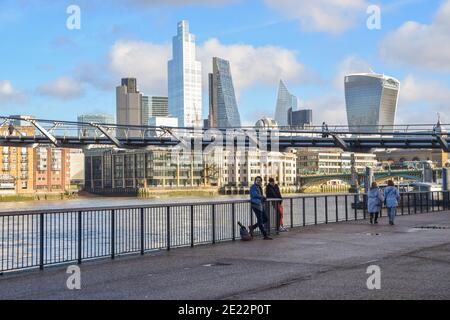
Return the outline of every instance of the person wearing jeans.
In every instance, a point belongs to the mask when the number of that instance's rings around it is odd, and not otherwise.
[[[262,178],[257,176],[254,183],[250,189],[251,209],[255,214],[257,221],[257,223],[249,227],[249,232],[253,237],[253,231],[257,228],[259,228],[264,237],[264,240],[273,240],[268,235],[265,229],[264,225],[267,221],[267,217],[264,211],[264,205],[265,197],[263,196],[262,185]]]
[[[388,187],[385,188],[384,193],[385,203],[387,208],[389,220],[389,225],[394,225],[394,221],[396,216],[396,212],[398,204],[398,202],[400,199],[400,195],[392,180],[388,180]]]

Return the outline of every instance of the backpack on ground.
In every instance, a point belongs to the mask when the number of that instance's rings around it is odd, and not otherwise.
[[[239,222],[238,223],[239,227],[240,225],[240,232],[241,240],[244,241],[248,241],[252,240],[252,238],[248,231],[246,227],[244,226]]]

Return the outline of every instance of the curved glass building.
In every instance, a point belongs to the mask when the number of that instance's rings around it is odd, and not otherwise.
[[[289,109],[296,110],[298,105],[297,100],[298,100],[296,96],[291,94],[282,80],[280,80],[278,91],[276,107],[275,115],[275,119],[279,126],[287,126],[289,125],[288,121],[288,117]]]
[[[232,127],[241,127],[241,122],[236,100],[229,61],[214,56],[213,61],[213,73],[209,75],[209,94],[210,98],[209,113],[209,127],[229,128]]]
[[[348,124],[351,132],[362,131],[391,131],[394,124],[400,88],[400,82],[395,78],[379,74],[371,73],[366,74],[354,74],[345,76],[345,94]],[[382,129],[378,126],[384,126]]]

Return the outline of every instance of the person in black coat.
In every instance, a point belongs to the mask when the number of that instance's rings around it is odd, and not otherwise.
[[[277,201],[273,202],[274,206],[278,213],[280,218],[280,227],[279,231],[284,232],[288,230],[283,226],[283,211],[282,200],[283,198],[280,191],[278,184],[275,184],[275,180],[273,178],[269,178],[269,183],[267,184],[265,192],[266,192],[266,198],[271,199],[280,199],[280,201]]]

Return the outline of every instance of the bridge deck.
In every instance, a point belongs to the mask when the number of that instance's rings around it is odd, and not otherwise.
[[[450,299],[450,212],[397,217],[397,226],[389,227],[384,217],[378,226],[371,226],[365,221],[313,226],[297,229],[277,236],[274,241],[255,240],[251,242],[233,242],[190,248],[185,248],[143,256],[121,257],[114,261],[106,260],[85,263],[81,267],[82,290],[72,292],[66,288],[66,267],[49,268],[42,272],[38,271],[0,275],[0,299],[231,299],[404,299],[408,298],[427,299]],[[381,290],[368,290],[366,286],[366,267],[373,264],[381,267]],[[437,225],[443,229],[421,229],[416,227]]]

